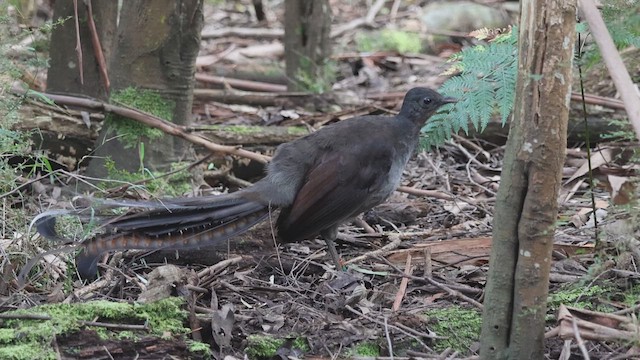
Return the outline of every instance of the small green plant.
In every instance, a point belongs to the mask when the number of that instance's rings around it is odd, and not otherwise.
[[[429,310],[425,315],[429,317],[430,323],[433,320],[432,330],[439,336],[447,337],[444,339],[435,340],[434,349],[441,352],[447,348],[451,348],[462,353],[468,353],[471,345],[479,339],[482,321],[481,315],[478,311],[471,309],[465,309],[458,306],[452,306],[446,308]]]
[[[299,337],[290,339],[259,335],[250,335],[247,339],[248,343],[245,352],[250,359],[263,358],[272,358],[276,356],[279,349],[284,346],[288,346],[292,349],[298,350],[302,353],[309,351],[309,346],[306,339]]]
[[[9,158],[15,155],[20,155],[29,154],[31,147],[30,134],[13,130],[11,129],[16,123],[20,121],[19,110],[24,99],[20,97],[11,96],[11,89],[12,85],[21,75],[19,68],[9,60],[10,58],[6,54],[12,44],[4,41],[8,38],[2,32],[6,31],[7,23],[9,19],[5,17],[0,17],[0,194],[7,192],[14,188],[16,184],[17,177],[17,173],[20,169],[15,170],[8,162]],[[4,6],[0,6],[0,10],[4,10]]]
[[[549,320],[553,320],[555,317],[554,315],[561,304],[585,309],[601,311],[613,310],[612,308],[594,307],[594,303],[591,299],[595,297],[603,296],[607,296],[612,293],[612,289],[598,285],[588,286],[576,285],[572,284],[552,293],[548,297],[548,303],[547,307],[549,315]]]
[[[330,60],[325,61],[321,67],[315,71],[307,59],[301,57],[301,64],[296,74],[296,78],[303,88],[313,93],[319,94],[324,93],[330,90],[337,77],[337,68],[336,63]]]
[[[422,43],[419,34],[409,32],[390,29],[383,29],[383,30],[369,34],[364,34],[357,36],[355,41],[359,51],[367,52],[384,50],[382,51],[394,51],[401,54],[418,53],[422,50]]]
[[[367,341],[365,342],[361,342],[356,345],[352,350],[352,356],[362,357],[375,358],[380,356],[380,347],[376,344],[372,342]]]
[[[613,127],[613,129],[607,132],[600,133],[600,138],[609,141],[632,142],[636,140],[636,135],[631,124],[628,119],[613,119],[609,120],[609,125]],[[633,163],[640,163],[640,150],[636,147],[629,148],[632,154],[629,161]]]
[[[168,175],[162,174],[155,174],[146,169],[142,168],[140,172],[131,173],[125,170],[118,169],[115,163],[112,159],[108,158],[105,161],[105,166],[109,179],[121,182],[125,182],[133,184],[140,184],[134,186],[143,187],[147,191],[155,196],[179,196],[183,195],[191,189],[190,180],[190,174],[184,169],[190,164],[180,163],[171,164],[171,170]],[[101,188],[107,188],[113,185],[107,182],[103,182],[99,184]]]
[[[609,0],[602,3],[601,13],[604,21],[615,45],[619,49],[630,47],[640,48],[640,2],[636,1],[622,0]],[[581,57],[582,63],[589,67],[594,65],[601,60],[601,56],[598,47],[592,44],[587,46],[585,53]],[[577,27],[578,32],[585,34],[589,31],[587,23],[580,23]]]
[[[440,89],[442,93],[460,99],[456,104],[443,107],[442,111],[432,116],[422,130],[422,146],[427,147],[438,146],[450,138],[452,133],[462,130],[468,134],[470,123],[478,131],[483,131],[494,114],[499,115],[504,125],[513,108],[517,70],[517,28],[514,27],[507,32],[496,37],[490,42],[465,49],[451,58],[452,66],[446,73],[451,74],[458,74],[445,82]],[[484,33],[480,32],[478,37],[483,37]]]
[[[635,285],[628,290],[624,292],[624,298],[623,303],[630,307],[636,306],[640,301],[640,285]]]

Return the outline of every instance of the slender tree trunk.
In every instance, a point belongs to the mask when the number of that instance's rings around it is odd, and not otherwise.
[[[329,0],[285,0],[285,53],[286,73],[288,80],[288,90],[293,91],[305,90],[309,82],[317,81],[318,85],[327,78],[325,62],[330,56],[330,26],[331,16]],[[317,86],[317,90],[323,86]]]
[[[111,71],[112,95],[120,90],[133,87],[141,94],[150,91],[160,96],[163,102],[157,106],[167,107],[169,115],[167,120],[183,125],[189,124],[190,119],[194,85],[195,63],[200,43],[200,33],[203,25],[202,0],[127,0],[122,3],[117,45]],[[98,140],[99,145],[87,171],[89,176],[101,177],[107,174],[104,168],[105,160],[108,156],[114,161],[117,168],[132,172],[138,170],[142,159],[145,167],[154,170],[165,170],[171,162],[180,158],[187,146],[183,140],[166,135],[158,140],[140,139],[140,143],[145,146],[134,149],[125,147],[106,121]],[[144,159],[139,158],[140,151],[144,150]]]
[[[502,176],[496,204],[492,250],[487,284],[485,292],[485,306],[481,342],[481,359],[542,359],[548,282],[557,210],[557,197],[560,187],[566,140],[575,35],[576,0],[543,1],[523,0],[521,4],[521,22],[519,38],[519,60],[516,104],[506,149]]]

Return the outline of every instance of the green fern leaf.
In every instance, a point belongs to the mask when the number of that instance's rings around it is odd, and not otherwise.
[[[447,114],[448,107],[441,109],[441,113],[434,115],[422,130],[422,134],[428,139],[422,143],[430,146],[439,146],[451,137],[451,134],[461,130],[469,134],[469,123],[478,131],[484,131],[493,116],[499,114],[503,126],[513,108],[517,71],[517,28],[513,27],[511,32],[500,35],[489,43],[465,49],[454,56],[455,62],[450,68],[459,74],[447,80],[440,89],[442,93],[460,99]]]

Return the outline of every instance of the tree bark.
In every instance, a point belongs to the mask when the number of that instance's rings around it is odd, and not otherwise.
[[[507,144],[500,186],[497,197],[490,267],[485,294],[485,304],[481,343],[481,359],[542,359],[548,282],[557,209],[557,197],[561,184],[561,174],[565,152],[575,34],[576,0],[545,1],[523,0],[521,4],[521,22],[519,38],[519,57],[516,105]]]
[[[74,2],[69,0],[55,1],[54,10],[54,22],[62,22],[53,28],[50,46],[50,65],[47,75],[47,92],[75,95],[82,95],[104,100],[109,97],[100,75],[96,53],[91,40],[91,35],[88,25],[88,13],[83,2],[78,2],[78,18],[79,32],[76,31],[74,16]],[[115,39],[117,20],[117,1],[93,1],[93,19],[95,23],[97,34],[108,68]],[[75,49],[78,35],[80,43],[79,43],[82,56],[82,68],[80,69],[78,54]],[[83,82],[80,81],[80,74],[82,70]]]
[[[327,71],[325,64],[330,55],[330,6],[328,0],[285,0],[285,65],[289,91],[307,90],[308,85],[301,81],[303,77],[310,81],[322,82],[326,77],[325,71]]]
[[[126,0],[122,5],[118,35],[118,42],[112,67],[111,76],[113,92],[134,86],[139,92],[151,91],[159,95],[172,108],[170,121],[182,125],[187,125],[190,119],[193,96],[195,65],[200,43],[200,33],[203,25],[202,0]],[[117,168],[132,172],[139,169],[141,161],[138,155],[138,150],[128,149],[118,139],[109,126],[103,126],[98,141],[99,145],[87,171],[88,176],[101,177],[107,175],[104,168],[105,158],[110,157],[115,163]],[[187,144],[182,140],[167,135],[149,145],[149,139],[140,139],[145,144],[144,166],[153,170],[164,170],[186,150]]]

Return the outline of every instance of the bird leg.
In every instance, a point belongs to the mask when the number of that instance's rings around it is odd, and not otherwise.
[[[327,246],[330,255],[336,267],[336,270],[342,270],[342,266],[339,255],[336,249],[334,240],[337,238],[338,230],[338,226],[336,225],[322,231],[321,236],[324,240]]]

